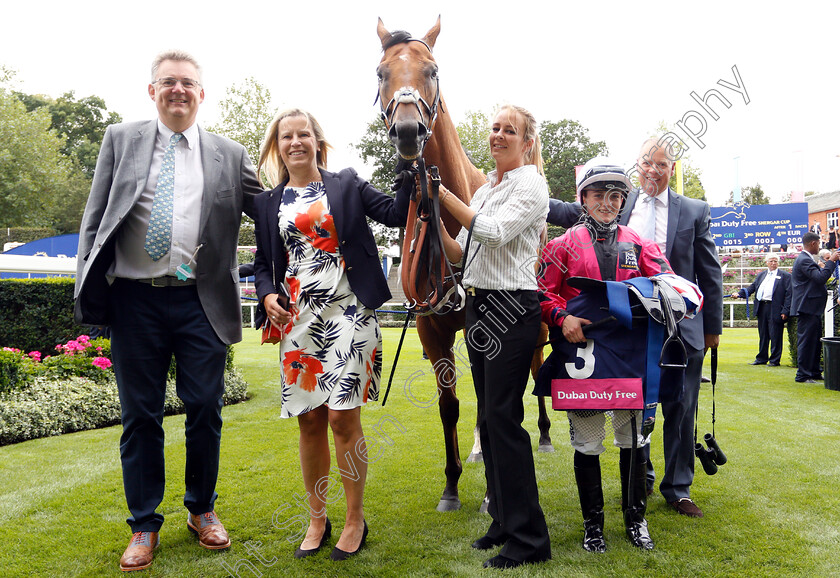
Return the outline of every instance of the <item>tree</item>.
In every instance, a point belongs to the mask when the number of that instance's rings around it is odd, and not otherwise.
[[[394,178],[394,169],[397,163],[397,153],[388,136],[386,126],[378,114],[375,119],[368,123],[366,130],[360,141],[352,145],[366,164],[373,166],[373,172],[370,179],[371,184],[382,191],[389,192]]]
[[[241,85],[233,84],[226,89],[226,97],[220,101],[219,106],[221,118],[218,123],[208,127],[209,131],[225,136],[243,145],[254,163],[258,163],[260,147],[266,130],[274,115],[273,109],[271,105],[271,95],[269,89],[252,77],[247,77]]]
[[[388,194],[392,194],[391,187],[394,181],[394,169],[397,163],[397,153],[387,134],[387,130],[381,118],[377,115],[367,126],[366,130],[360,141],[352,145],[358,152],[363,161],[374,168],[369,182],[378,189]],[[386,227],[368,218],[368,222],[373,231],[378,245],[389,246],[396,241],[402,246],[403,228],[395,229]]]
[[[467,111],[465,120],[458,124],[456,128],[462,145],[472,163],[485,174],[495,169],[495,162],[491,154],[489,143],[489,134],[490,120],[487,115],[479,111]]]
[[[32,95],[16,92],[15,96],[23,102],[29,112],[46,107],[51,117],[50,128],[65,140],[61,150],[62,154],[75,160],[79,168],[87,177],[92,178],[100,148],[107,126],[123,121],[117,112],[108,112],[103,99],[93,95],[77,100],[72,90],[55,99],[44,95]]]
[[[51,120],[49,112],[42,107],[29,112],[20,100],[4,88],[0,88],[0,215],[2,219],[0,226],[52,226],[54,213],[66,198],[78,196],[80,184],[73,176],[74,169],[72,161],[61,153],[64,142],[55,132],[50,130]],[[86,191],[87,187],[82,183],[81,190]]]
[[[761,205],[770,204],[770,201],[762,189],[760,184],[756,183],[756,185],[748,187],[742,187],[741,192],[741,201],[749,204],[750,205]],[[734,205],[734,196],[731,191],[727,203],[729,205]]]
[[[592,141],[588,135],[588,130],[576,121],[565,119],[558,122],[544,121],[540,126],[539,133],[542,146],[542,153],[544,161],[544,168],[549,187],[551,197],[567,201],[575,201],[575,165],[582,165],[591,158],[609,153],[605,141]]]

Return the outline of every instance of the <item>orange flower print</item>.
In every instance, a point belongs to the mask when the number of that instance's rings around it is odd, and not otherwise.
[[[295,224],[299,230],[311,240],[314,247],[325,252],[334,253],[338,251],[338,238],[333,218],[327,211],[323,203],[319,200],[310,205],[305,213],[299,213],[295,219]]]
[[[369,361],[366,361],[366,372],[368,376],[364,389],[363,394],[363,403],[367,403],[368,397],[369,389],[372,383],[374,372],[375,363],[377,348],[374,348]]]
[[[323,368],[322,364],[318,359],[306,354],[301,350],[294,350],[285,354],[283,364],[285,377],[287,384],[296,383],[302,389],[310,392],[314,391],[317,384],[317,376],[323,372]]]

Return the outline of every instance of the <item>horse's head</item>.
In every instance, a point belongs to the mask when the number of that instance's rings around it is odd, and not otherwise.
[[[437,65],[432,54],[432,49],[440,30],[440,17],[422,39],[416,39],[404,31],[388,32],[380,18],[377,29],[384,53],[377,70],[379,82],[378,98],[381,103],[382,116],[389,130],[389,137],[401,158],[408,160],[414,160],[422,155],[424,145],[430,136],[436,118],[440,95]]]

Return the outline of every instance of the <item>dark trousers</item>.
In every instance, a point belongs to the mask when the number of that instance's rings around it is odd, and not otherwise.
[[[165,485],[163,420],[166,379],[172,356],[176,358],[176,390],[186,409],[185,432],[186,455],[184,504],[194,515],[213,510],[217,496],[215,489],[218,471],[222,419],[221,415],[226,348],[216,335],[201,306],[195,286],[175,287],[154,287],[139,282],[118,279],[113,283],[109,305],[112,322],[111,347],[121,406],[123,430],[120,447],[125,494],[131,517],[127,520],[133,531],[159,531],[164,517],[155,511],[163,498]]]
[[[772,319],[772,308],[770,302],[764,302],[759,305],[757,317],[759,338],[759,350],[755,359],[759,362],[768,362],[776,364],[780,363],[783,346],[782,342],[784,330],[784,323],[779,319]]]
[[[822,330],[820,315],[813,315],[800,312],[797,321],[797,351],[798,369],[795,376],[795,380],[818,379],[822,377],[822,373],[820,369],[820,341]]]
[[[549,559],[551,555],[549,534],[539,502],[530,436],[521,425],[524,417],[523,396],[528,379],[530,364],[537,341],[540,323],[540,311],[536,291],[481,291],[474,297],[468,297],[466,307],[467,344],[478,403],[479,429],[490,501],[489,512],[494,520],[487,535],[507,540],[500,553],[508,558],[535,561]]]
[[[659,488],[666,501],[671,502],[684,498],[690,497],[690,487],[693,482],[695,461],[694,442],[695,411],[697,407],[704,354],[703,350],[697,350],[686,344],[688,361],[685,373],[684,392],[682,399],[676,402],[664,402],[660,404],[662,416],[663,448],[665,468]],[[655,472],[649,458],[651,443],[638,450],[647,453],[647,486],[652,489],[655,479]]]

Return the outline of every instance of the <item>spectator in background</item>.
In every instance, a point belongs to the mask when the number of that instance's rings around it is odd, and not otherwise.
[[[735,292],[730,296],[747,298],[754,293],[754,310],[758,321],[759,343],[759,351],[751,365],[762,365],[779,366],[783,347],[783,341],[784,325],[790,314],[791,296],[791,275],[778,269],[779,259],[775,253],[769,253],[766,257],[767,269],[758,274],[752,284]]]
[[[791,315],[798,317],[797,328],[797,354],[798,368],[795,378],[795,382],[814,383],[822,378],[819,343],[822,331],[821,316],[825,308],[827,297],[826,283],[836,268],[836,263],[840,257],[838,252],[831,253],[821,268],[815,260],[819,250],[819,236],[812,232],[803,235],[803,250],[794,262],[792,274],[792,290]]]
[[[824,247],[830,250],[836,250],[838,247],[837,230],[837,226],[834,226],[829,229],[826,246]]]

